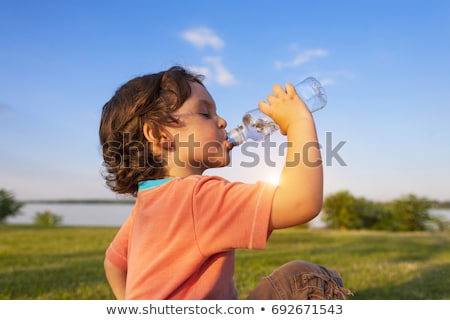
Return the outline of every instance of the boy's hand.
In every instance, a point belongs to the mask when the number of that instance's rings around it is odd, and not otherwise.
[[[322,208],[323,196],[323,169],[321,163],[320,147],[317,137],[314,120],[309,110],[299,96],[292,84],[287,84],[285,90],[279,85],[273,85],[273,93],[267,97],[267,102],[260,102],[259,107],[261,111],[271,117],[280,128],[281,133],[287,136],[288,143],[286,151],[285,165],[281,173],[280,181],[273,198],[270,225],[271,230],[285,228],[305,223],[316,217]]]
[[[311,118],[311,114],[305,104],[297,93],[294,86],[292,84],[288,83],[285,91],[281,86],[277,84],[272,87],[273,93],[267,96],[267,103],[263,101],[259,102],[258,106],[261,111],[271,117],[280,128],[281,134],[286,135],[289,128],[293,123],[299,122]]]

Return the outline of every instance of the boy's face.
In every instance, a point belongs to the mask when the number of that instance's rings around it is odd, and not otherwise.
[[[174,156],[172,166],[176,167],[176,172],[186,172],[186,174],[202,174],[205,169],[225,166],[230,162],[226,130],[225,129],[227,124],[225,120],[217,115],[215,103],[208,91],[199,83],[191,82],[191,95],[185,102],[173,115],[175,117],[179,119],[179,126],[166,128],[171,132],[175,146]]]

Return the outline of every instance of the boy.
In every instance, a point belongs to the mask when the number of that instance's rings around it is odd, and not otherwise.
[[[286,164],[292,163],[298,153],[309,160],[283,168],[279,187],[261,182],[253,184],[233,183],[219,177],[202,175],[206,169],[226,166],[230,160],[229,154],[231,147],[226,134],[226,121],[217,114],[215,103],[199,77],[179,67],[173,67],[166,71],[135,78],[124,84],[104,106],[99,130],[108,186],[115,192],[136,195],[136,203],[130,216],[121,228],[106,252],[105,271],[109,283],[117,299],[238,299],[238,294],[233,281],[235,248],[263,249],[272,231],[308,222],[320,212],[323,194],[321,157],[313,117],[290,83],[285,88],[275,85],[266,102],[259,102],[259,108],[276,122],[290,143],[286,154]],[[248,299],[344,299],[347,293],[337,272],[304,261],[292,261],[276,270],[249,293]],[[312,147],[306,148],[307,154],[301,153],[305,144]]]

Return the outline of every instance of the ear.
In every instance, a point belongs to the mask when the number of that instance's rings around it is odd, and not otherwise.
[[[165,150],[173,150],[175,145],[171,134],[168,130],[163,127],[153,128],[148,124],[144,122],[143,129],[143,133],[146,139],[153,145]],[[155,130],[158,130],[156,134],[155,135]]]
[[[144,123],[143,126],[143,133],[148,142],[155,144],[159,143],[160,138],[154,134],[154,130],[153,129],[148,123]]]

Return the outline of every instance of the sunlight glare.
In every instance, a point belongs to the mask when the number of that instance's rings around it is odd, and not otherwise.
[[[279,185],[279,180],[280,178],[279,173],[271,173],[271,174],[266,176],[263,180],[267,182],[275,185]]]

